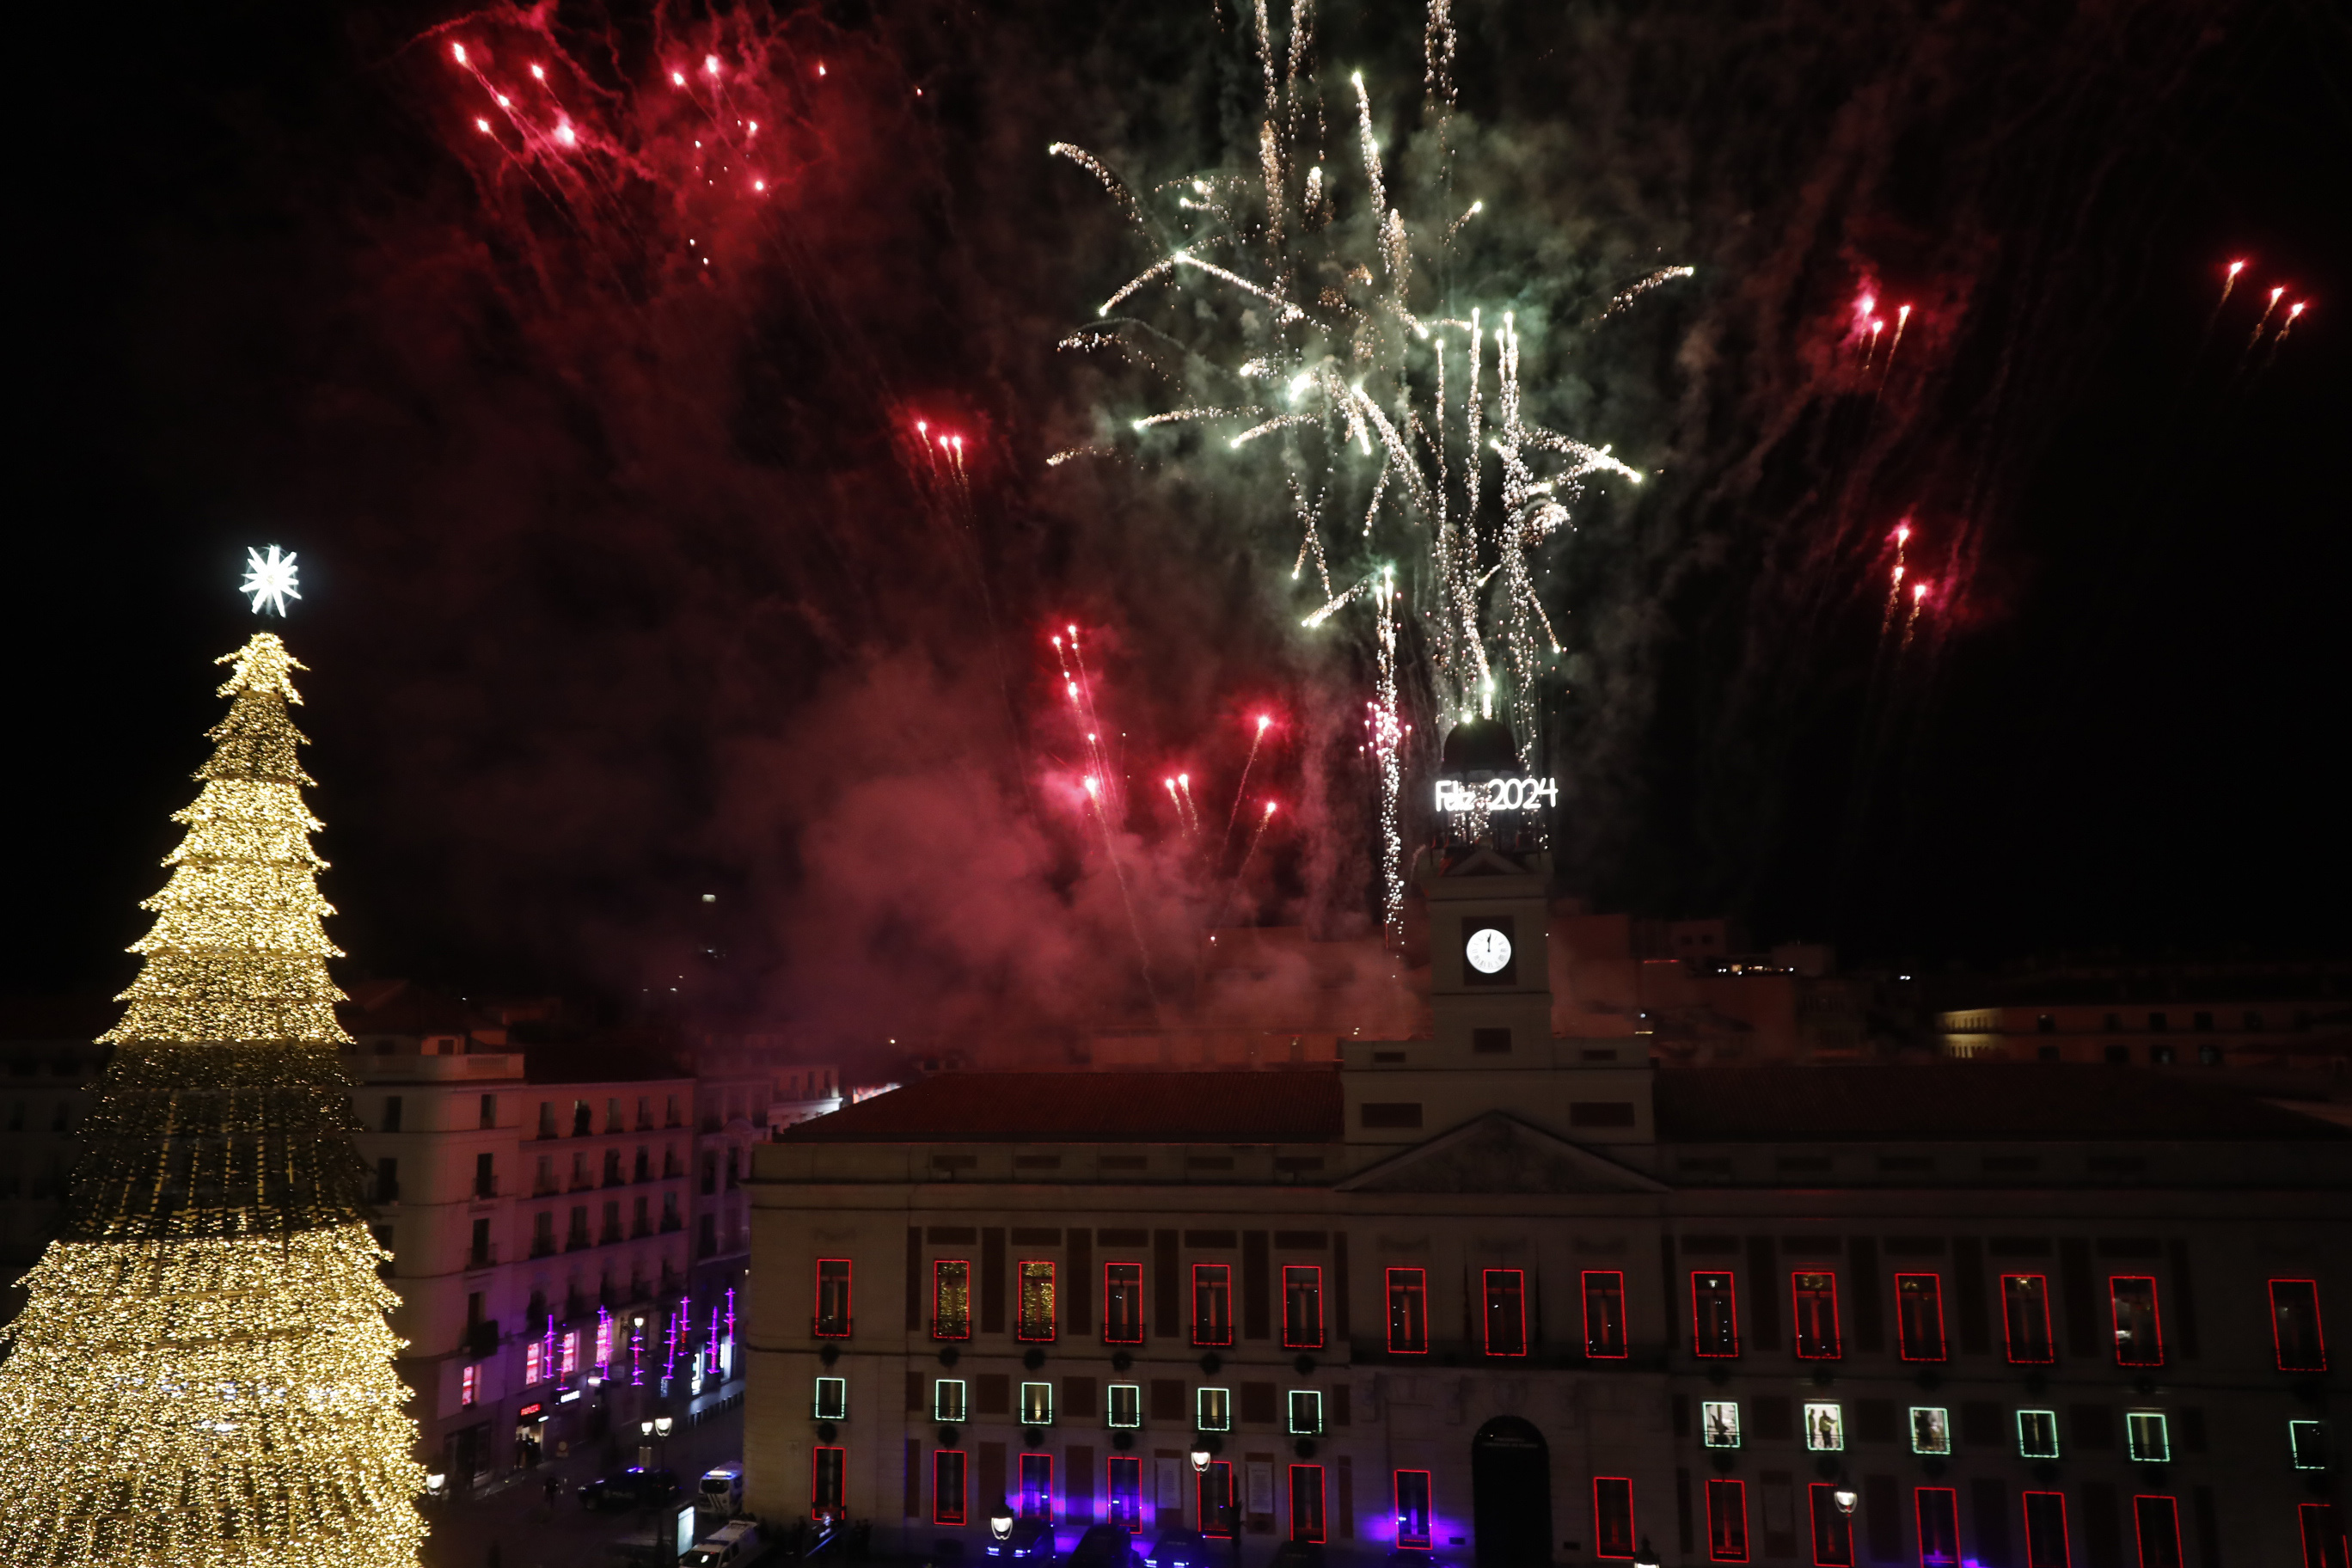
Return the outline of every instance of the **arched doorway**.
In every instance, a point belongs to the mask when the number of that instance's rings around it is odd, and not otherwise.
[[[1472,1458],[1475,1553],[1478,1568],[1538,1568],[1551,1562],[1553,1546],[1548,1444],[1536,1426],[1517,1417],[1499,1416],[1486,1423],[1474,1436]]]

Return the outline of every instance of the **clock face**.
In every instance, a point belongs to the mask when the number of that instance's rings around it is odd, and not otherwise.
[[[1473,968],[1484,974],[1496,974],[1511,961],[1513,948],[1510,940],[1501,930],[1489,927],[1475,931],[1467,939],[1465,951],[1466,959]]]

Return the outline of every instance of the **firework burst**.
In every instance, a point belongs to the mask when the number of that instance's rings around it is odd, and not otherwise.
[[[1427,702],[1443,730],[1468,717],[1505,716],[1527,758],[1535,756],[1540,689],[1560,650],[1532,567],[1539,546],[1572,526],[1571,507],[1592,478],[1642,479],[1611,451],[1537,425],[1523,412],[1522,331],[1514,310],[1455,298],[1455,238],[1484,206],[1452,195],[1453,23],[1444,0],[1430,5],[1424,40],[1424,118],[1436,154],[1409,178],[1389,166],[1372,99],[1360,73],[1349,77],[1339,116],[1315,70],[1310,5],[1293,0],[1286,36],[1277,36],[1262,0],[1252,16],[1263,102],[1254,165],[1172,182],[1139,198],[1100,158],[1064,142],[1050,148],[1098,181],[1158,254],[1102,302],[1102,318],[1064,342],[1070,351],[1115,353],[1162,370],[1173,338],[1127,310],[1174,306],[1188,290],[1219,300],[1231,331],[1184,356],[1177,405],[1131,421],[1133,437],[1199,424],[1234,427],[1219,447],[1265,476],[1298,530],[1290,576],[1302,582],[1310,561],[1320,601],[1302,608],[1307,629],[1324,627],[1343,609],[1370,607],[1375,689],[1371,744],[1381,784],[1384,919],[1397,935],[1403,897],[1402,780],[1405,701]],[[1668,266],[1622,287],[1596,319],[1603,320],[1693,269]],[[1360,200],[1339,201],[1337,171],[1352,161],[1360,171]],[[1050,459],[1061,463],[1100,448],[1074,448]]]

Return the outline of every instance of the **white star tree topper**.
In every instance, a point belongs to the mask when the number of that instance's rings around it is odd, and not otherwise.
[[[288,598],[298,599],[296,552],[280,552],[280,547],[272,543],[265,556],[261,551],[249,547],[247,574],[239,591],[253,597],[252,613],[260,614],[266,606],[283,618]]]

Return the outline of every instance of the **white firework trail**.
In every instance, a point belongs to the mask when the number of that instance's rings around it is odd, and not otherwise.
[[[1534,551],[1573,523],[1585,484],[1603,479],[1637,482],[1642,475],[1609,449],[1531,423],[1521,406],[1521,334],[1514,315],[1445,296],[1445,252],[1463,226],[1485,209],[1452,193],[1446,121],[1454,105],[1454,27],[1449,0],[1432,0],[1424,32],[1423,124],[1434,126],[1437,165],[1406,178],[1388,166],[1373,99],[1360,71],[1346,78],[1354,126],[1328,126],[1324,86],[1314,72],[1310,0],[1289,0],[1287,33],[1276,28],[1270,0],[1253,0],[1246,18],[1259,58],[1264,111],[1243,167],[1162,185],[1147,213],[1116,174],[1084,150],[1056,142],[1052,151],[1088,170],[1152,237],[1159,255],[1105,302],[1104,316],[1064,346],[1095,350],[1149,341],[1186,356],[1182,405],[1129,421],[1133,434],[1181,423],[1235,423],[1226,452],[1277,452],[1298,539],[1290,575],[1303,579],[1311,557],[1322,603],[1301,616],[1304,629],[1322,628],[1350,605],[1370,602],[1377,686],[1367,742],[1380,775],[1384,920],[1399,934],[1404,884],[1402,795],[1407,700],[1433,705],[1440,731],[1474,716],[1507,717],[1526,761],[1537,755],[1541,685],[1555,677],[1559,638],[1536,589]],[[1187,346],[1182,319],[1160,334],[1136,312],[1144,298],[1166,307],[1194,277],[1230,291],[1237,305],[1207,346]],[[1334,204],[1333,130],[1354,140],[1365,199]],[[1669,266],[1617,290],[1602,319],[1692,268]],[[1345,521],[1326,540],[1326,506]],[[1238,398],[1200,393],[1223,384]]]

